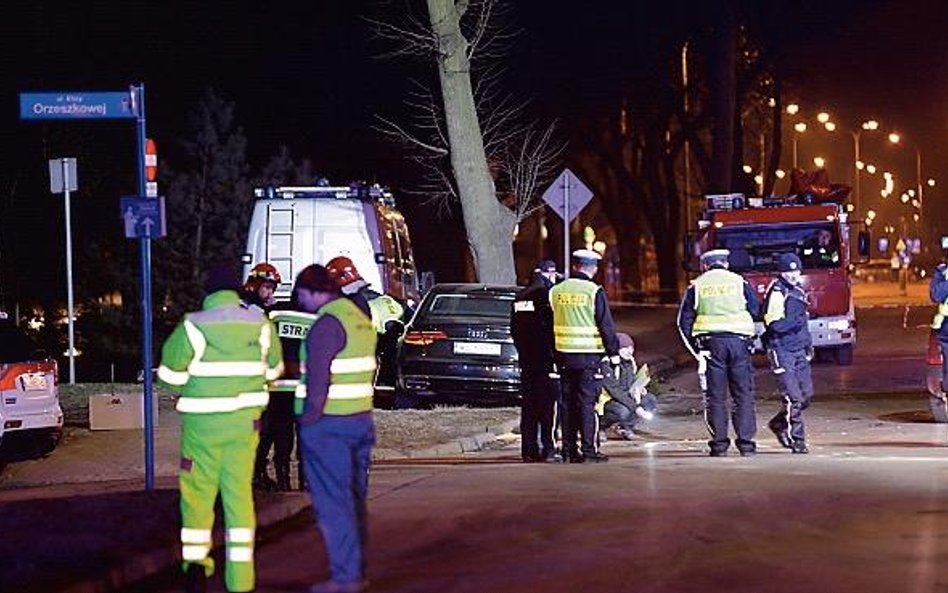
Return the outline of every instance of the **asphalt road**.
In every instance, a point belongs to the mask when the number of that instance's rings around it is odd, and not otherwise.
[[[931,308],[905,312],[904,308],[875,308],[858,312],[860,341],[853,366],[818,365],[814,371],[817,395],[807,416],[811,455],[791,455],[764,429],[759,435],[759,454],[752,458],[708,458],[695,374],[684,370],[661,384],[659,415],[636,441],[604,443],[611,463],[596,465],[521,465],[516,437],[494,450],[452,459],[377,464],[371,478],[369,569],[372,591],[390,593],[568,593],[582,592],[651,593],[948,593],[948,500],[948,427],[931,423],[923,390],[926,330],[920,327]],[[257,549],[258,592],[304,591],[308,584],[327,577],[323,548],[312,521],[303,517]],[[645,327],[639,347],[676,348],[674,329],[661,320],[675,311],[656,309],[639,313],[639,327]],[[760,426],[778,408],[768,368],[758,367]],[[180,590],[171,580],[157,585],[155,591]],[[635,322],[632,312],[620,316],[623,325]]]

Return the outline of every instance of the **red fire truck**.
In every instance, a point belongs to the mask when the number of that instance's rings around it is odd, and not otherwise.
[[[819,354],[830,355],[841,365],[851,365],[856,337],[856,320],[852,295],[850,240],[850,226],[845,204],[821,200],[812,194],[802,194],[784,197],[746,198],[741,194],[707,196],[707,207],[698,223],[698,230],[686,237],[687,268],[695,270],[698,256],[705,251],[717,248],[730,249],[730,269],[744,276],[758,294],[762,304],[766,289],[775,276],[776,258],[779,253],[792,252],[799,256],[803,264],[803,287],[808,294],[810,315],[809,328],[814,346]],[[869,258],[869,234],[862,229],[857,235],[857,259]],[[759,323],[758,336],[762,330]]]

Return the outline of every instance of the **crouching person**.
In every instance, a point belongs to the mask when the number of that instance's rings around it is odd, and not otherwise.
[[[628,334],[618,332],[617,337],[619,344],[619,365],[614,365],[607,359],[603,360],[601,367],[603,378],[603,388],[597,408],[600,418],[600,427],[608,438],[629,440],[635,437],[635,428],[642,419],[648,420],[653,417],[656,406],[656,400],[654,395],[645,391],[648,383],[647,367],[643,368],[641,374],[634,357],[634,342]]]

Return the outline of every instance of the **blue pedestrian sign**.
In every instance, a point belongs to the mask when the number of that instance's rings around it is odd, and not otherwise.
[[[131,91],[103,92],[67,91],[69,92],[50,92],[20,93],[20,120],[77,119],[116,119],[137,117],[135,99]]]
[[[148,197],[129,196],[120,198],[121,215],[124,226],[126,238],[159,238],[166,236],[165,197],[152,198]]]

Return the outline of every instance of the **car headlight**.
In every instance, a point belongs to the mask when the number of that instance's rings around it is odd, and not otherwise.
[[[828,323],[828,328],[831,330],[842,331],[846,330],[850,328],[850,324],[849,320],[843,319],[839,320],[833,320]]]

